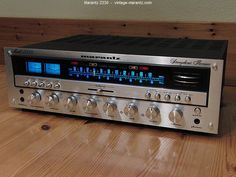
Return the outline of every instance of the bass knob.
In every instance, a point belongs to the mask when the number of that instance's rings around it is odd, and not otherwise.
[[[176,109],[172,110],[169,114],[169,120],[175,124],[180,124],[182,122],[183,118],[183,112],[179,109]]]
[[[146,117],[148,117],[150,121],[151,121],[155,122],[159,120],[160,116],[160,111],[158,107],[153,105],[153,106],[148,107],[148,108],[146,112]]]
[[[52,94],[48,96],[47,104],[50,106],[48,107],[52,107],[56,106],[59,102],[59,98],[56,94]]]
[[[116,106],[115,102],[111,101],[107,102],[106,102],[103,107],[103,110],[106,115],[110,116],[114,116],[115,113],[117,109],[117,104]]]
[[[97,103],[95,99],[93,98],[91,98],[87,100],[86,107],[86,112],[91,112],[95,110],[97,106]]]
[[[69,96],[66,101],[66,108],[67,110],[72,112],[76,110],[75,109],[77,104],[77,98],[74,96]]]
[[[37,91],[33,93],[29,96],[28,101],[30,105],[34,105],[38,104],[41,100],[41,96],[39,92],[37,92]]]
[[[134,103],[130,103],[127,105],[126,106],[124,110],[125,115],[131,119],[134,119],[136,115],[138,112],[138,108],[136,104]]]

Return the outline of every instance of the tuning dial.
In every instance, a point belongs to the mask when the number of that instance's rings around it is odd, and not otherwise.
[[[138,107],[134,104],[136,103],[130,103],[127,105],[126,106],[124,110],[125,115],[130,118],[133,119],[137,113],[138,111]]]
[[[48,96],[47,105],[48,103],[49,107],[53,107],[59,103],[59,98],[56,94],[52,94]]]
[[[75,111],[75,108],[77,104],[77,98],[75,96],[71,96],[67,98],[66,105],[67,110],[68,110],[72,112],[73,111]]]
[[[110,102],[106,102],[103,107],[103,111],[109,116],[114,116],[116,109],[117,111],[117,105],[112,101],[108,101]]]
[[[34,105],[40,102],[41,101],[41,97],[40,93],[38,93],[37,91],[33,93],[29,96],[28,100],[30,105]]]
[[[151,121],[157,121],[160,117],[160,112],[158,107],[153,105],[153,106],[148,107],[147,111],[146,112],[146,118],[147,116],[150,120]]]
[[[180,124],[183,118],[183,112],[182,111],[178,109],[176,109],[172,110],[169,114],[169,120],[175,124]]]
[[[93,98],[91,98],[87,100],[86,107],[86,112],[90,112],[96,109],[97,105],[97,103],[95,99]]]

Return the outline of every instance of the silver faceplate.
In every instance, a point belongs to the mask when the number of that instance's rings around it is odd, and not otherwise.
[[[5,60],[7,71],[9,90],[9,102],[12,107],[37,110],[89,117],[113,120],[156,126],[210,133],[217,134],[218,132],[220,105],[223,71],[223,60],[192,58],[154,56],[132,55],[97,53],[48,50],[32,49],[9,48],[5,48]],[[130,86],[115,84],[109,84],[80,81],[72,81],[60,79],[46,78],[23,76],[14,76],[11,59],[11,55],[31,56],[35,57],[40,56],[59,58],[78,58],[82,55],[115,56],[120,60],[106,60],[106,62],[129,63],[137,63],[157,65],[171,65],[180,66],[207,67],[211,69],[209,93],[197,92],[144,87],[134,86]],[[60,83],[62,87],[49,89],[44,88],[32,87],[25,88],[24,84],[25,80],[32,80],[56,83]],[[161,121],[157,122],[150,121],[145,115],[147,109],[150,105],[154,105],[159,108]],[[179,124],[172,123],[169,119],[169,112],[177,108],[183,112],[183,121]],[[124,113],[125,106],[131,102],[135,103],[138,108],[138,112],[134,119],[128,118]],[[65,109],[65,103],[68,96],[75,94],[78,100],[75,112],[71,112]],[[107,116],[103,110],[103,105],[110,100],[114,101],[117,106],[117,110],[114,116]],[[28,103],[27,98],[35,91],[41,92],[42,100],[36,105],[32,106]],[[59,104],[52,108],[48,108],[46,97],[55,92],[60,98]],[[85,107],[86,103],[89,98],[94,98],[97,102],[97,107],[94,111],[89,113],[85,111]],[[157,101],[154,97],[156,92],[161,93],[161,99]],[[170,94],[172,100],[168,101],[163,99],[165,94]],[[176,101],[172,98],[177,94],[181,96],[181,101]],[[191,96],[191,102],[187,103],[183,100],[187,96]],[[145,98],[146,91],[151,93],[151,98]],[[101,88],[112,92],[96,92]],[[194,119],[199,119],[201,123],[195,124]],[[196,113],[195,108],[201,109],[201,113]],[[96,61],[104,61],[104,59],[93,59]],[[24,89],[24,93],[20,93],[20,89]]]

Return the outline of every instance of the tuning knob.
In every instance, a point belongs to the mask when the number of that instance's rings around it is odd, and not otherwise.
[[[67,110],[73,112],[71,111],[75,111],[75,108],[77,104],[77,98],[75,96],[71,96],[67,98],[66,102],[66,106]]]
[[[146,112],[146,118],[147,116],[150,120],[151,121],[157,121],[160,117],[160,112],[158,107],[153,105],[153,106],[148,107],[147,111]]]
[[[183,118],[183,112],[182,111],[178,109],[175,109],[171,111],[169,115],[169,120],[175,124],[180,124]]]
[[[108,101],[110,102],[106,102],[103,107],[103,111],[109,116],[114,116],[115,111],[117,110],[117,105],[112,101]]]
[[[126,106],[124,110],[125,115],[130,118],[133,119],[137,113],[138,111],[138,107],[134,104],[136,103],[130,103],[127,105]]]
[[[41,97],[40,93],[36,91],[37,92],[32,93],[29,97],[28,100],[30,105],[34,105],[40,102],[41,101]]]
[[[53,107],[59,103],[59,97],[55,94],[50,94],[52,95],[48,96],[48,99],[47,104],[50,106],[48,107]]]
[[[87,100],[86,107],[86,112],[90,112],[96,109],[97,105],[97,103],[95,99],[93,98],[91,98]]]

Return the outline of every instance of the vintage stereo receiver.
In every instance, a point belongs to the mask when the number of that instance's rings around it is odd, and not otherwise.
[[[9,98],[10,106],[17,108],[29,109],[73,115],[99,119],[103,119],[162,127],[218,134],[221,94],[227,48],[227,41],[219,40],[203,40],[135,37],[80,35],[27,46],[20,48],[5,48],[5,60],[9,85]]]

